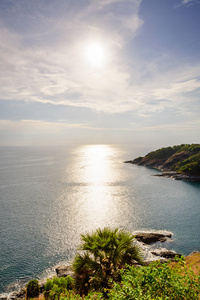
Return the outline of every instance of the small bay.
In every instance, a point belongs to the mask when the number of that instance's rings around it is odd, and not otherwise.
[[[140,230],[167,230],[173,233],[172,242],[163,244],[164,246],[186,255],[196,250],[200,251],[200,183],[177,181],[167,178],[150,176],[157,174],[157,170],[130,164],[124,164],[123,161],[135,158],[140,155],[144,155],[154,149],[146,149],[139,147],[104,145],[87,145],[72,147],[0,147],[0,271],[0,292],[7,292],[33,278],[41,278],[47,276],[56,264],[67,262],[72,259],[78,245],[81,234],[104,226],[126,228],[131,231]]]

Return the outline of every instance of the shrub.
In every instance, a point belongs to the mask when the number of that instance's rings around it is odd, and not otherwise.
[[[34,298],[38,296],[39,294],[39,284],[38,280],[34,279],[35,280],[30,280],[26,286],[27,293],[27,297],[28,299],[30,298]]]
[[[61,296],[61,300],[84,300],[82,299],[87,300],[100,300],[105,299],[102,293],[93,292],[88,294],[88,295],[83,298],[84,297],[82,297],[78,294],[76,294],[72,291],[68,291],[62,298]]]
[[[188,271],[183,267],[179,266],[182,264],[182,260],[179,260],[179,264],[173,267],[168,263],[162,264],[158,262],[153,263],[148,266],[137,268],[130,266],[127,267],[127,269],[121,271],[122,281],[119,283],[114,283],[114,286],[109,295],[109,299],[118,299],[122,300],[135,299],[139,299],[143,300],[148,299],[152,299],[157,300],[166,299],[170,300],[175,299],[194,300],[199,299],[200,295],[200,276],[195,276],[192,271]]]
[[[73,281],[72,277],[68,276],[66,277],[60,277],[62,278],[55,277],[52,279],[47,279],[47,283],[45,285],[45,290],[44,295],[46,299],[50,299],[53,300],[58,299],[62,296],[66,295],[68,290],[71,290],[73,285]]]

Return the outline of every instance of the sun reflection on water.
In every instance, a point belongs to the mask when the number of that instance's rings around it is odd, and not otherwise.
[[[59,193],[56,197],[49,216],[51,222],[46,230],[49,240],[49,252],[53,251],[59,255],[66,252],[66,249],[76,248],[78,242],[82,233],[92,231],[100,227],[127,227],[129,224],[129,215],[131,214],[130,199],[126,183],[127,178],[127,174],[124,170],[124,166],[121,160],[123,156],[122,150],[114,146],[102,145],[92,145],[79,147],[73,150],[67,163],[63,168],[63,173],[59,184],[60,188]]]
[[[78,176],[77,181],[83,184],[84,188],[81,189],[84,200],[81,204],[81,209],[84,214],[84,217],[88,225],[93,228],[97,226],[112,225],[112,220],[117,219],[118,211],[114,203],[113,195],[116,188],[116,182],[120,181],[120,174],[114,171],[113,164],[115,158],[117,154],[117,150],[113,147],[106,145],[90,145],[78,149],[79,153],[81,153],[82,160],[78,162],[82,165],[81,166],[80,171],[77,176]]]
[[[82,170],[79,175],[80,180],[94,186],[107,183],[107,182],[111,182],[115,180],[114,176],[113,171],[110,167],[110,163],[109,158],[115,154],[115,153],[114,149],[106,145],[94,145],[90,146],[86,146],[80,149],[83,153],[82,157],[83,159],[82,163],[84,164]]]

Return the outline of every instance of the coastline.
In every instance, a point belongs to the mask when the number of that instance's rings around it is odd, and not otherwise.
[[[170,178],[176,180],[181,180],[191,182],[200,182],[200,176],[193,176],[185,174],[178,173],[171,170],[165,171],[167,170],[161,170],[161,173],[159,174],[155,174],[151,176],[164,177]],[[161,169],[156,169],[159,170]]]
[[[171,147],[167,147],[158,149],[154,151],[150,152],[143,157],[141,156],[136,158],[132,160],[126,161],[123,163],[129,163],[143,166],[156,169],[161,171],[162,173],[154,176],[168,177],[177,180],[181,180],[193,182],[200,182],[200,144],[181,144],[183,145],[178,145]]]
[[[192,271],[196,277],[197,276],[199,275],[200,263],[200,252],[193,252],[187,256],[184,257],[185,261],[185,266],[190,272]],[[14,292],[9,296],[5,294],[0,294],[0,300],[26,300],[26,288],[22,288],[19,290]],[[44,299],[43,291],[44,293],[44,287],[46,283],[47,278],[42,281],[41,279],[39,282],[40,292],[38,297],[34,299]],[[62,266],[62,268],[69,268],[69,265],[65,265],[67,266]]]
[[[134,231],[133,234],[135,236],[136,244],[142,249],[144,260],[145,265],[149,265],[152,261],[158,261],[165,262],[174,260],[175,256],[181,257],[183,255],[174,251],[175,250],[171,250],[164,248],[156,247],[157,243],[161,243],[165,242],[170,243],[174,233],[168,231],[162,230],[153,230],[151,231]],[[61,277],[65,277],[69,275],[73,277],[73,274],[69,263],[64,264],[62,263],[58,264],[52,268],[53,273],[45,278],[39,279],[40,293],[41,294],[43,293],[45,284],[46,284],[47,278],[51,278],[54,276]],[[9,293],[4,293],[0,294],[0,300],[22,300],[26,299],[26,283],[22,286],[15,290]],[[185,258],[190,258],[190,261],[194,261],[192,259],[193,256],[198,256],[198,262],[200,257],[200,252],[195,251],[184,257]],[[200,262],[199,265],[200,268]]]
[[[161,172],[160,174],[155,174],[150,176],[163,177],[165,177],[170,178],[176,180],[181,180],[191,182],[200,182],[200,176],[196,176],[185,174],[179,173],[174,171],[170,169],[165,168],[161,168],[164,166],[160,165],[157,165],[155,166],[151,164],[146,164],[137,162],[137,159],[133,160],[125,161],[123,162],[126,163],[132,164],[149,168],[157,170]]]

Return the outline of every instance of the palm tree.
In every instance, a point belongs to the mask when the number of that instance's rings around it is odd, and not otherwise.
[[[78,253],[75,258],[72,266],[76,277],[76,283],[77,289],[84,294],[91,288],[108,287],[108,282],[110,278],[116,279],[119,278],[119,269],[125,267],[125,264],[131,264],[136,261],[142,264],[143,263],[141,250],[136,243],[133,235],[128,231],[116,229],[105,228],[103,229],[98,229],[91,234],[80,235],[82,241],[79,249],[82,253]]]

